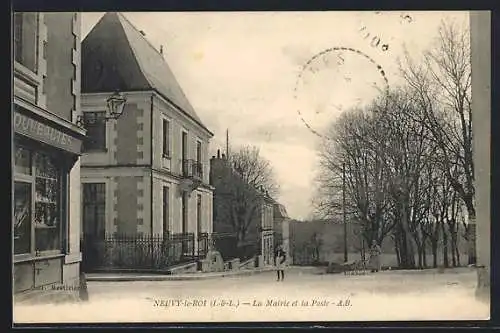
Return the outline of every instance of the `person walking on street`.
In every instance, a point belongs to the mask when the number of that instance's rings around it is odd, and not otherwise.
[[[381,253],[381,249],[376,240],[373,240],[370,249],[369,267],[371,268],[371,272],[378,272],[381,268],[381,258],[380,260]]]
[[[284,270],[286,263],[286,253],[281,245],[280,244],[277,248],[275,255],[275,263],[277,270],[277,281],[284,280]]]

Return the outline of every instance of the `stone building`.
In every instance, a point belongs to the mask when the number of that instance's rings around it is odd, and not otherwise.
[[[146,235],[199,234],[212,232],[212,189],[209,183],[208,144],[213,135],[203,124],[177,82],[164,57],[162,49],[158,50],[147,40],[145,34],[137,29],[121,13],[106,13],[93,28],[82,42],[82,109],[89,138],[84,147],[81,177],[83,192],[83,230],[85,235],[101,238],[107,234]],[[122,115],[115,121],[105,121],[106,100],[115,90],[127,98]]]
[[[274,240],[274,249],[278,245],[282,245],[285,252],[287,253],[288,259],[287,259],[290,263],[293,262],[291,256],[289,239],[290,241],[290,219],[286,210],[285,206],[277,202],[273,203],[273,218]]]
[[[80,110],[80,59],[81,37],[80,33],[81,17],[79,13],[58,13],[14,12],[13,17],[13,89],[12,148],[13,180],[12,221],[13,253],[13,287],[16,298],[24,295],[35,294],[49,285],[78,285],[81,258],[80,247],[80,159],[82,142],[86,131],[76,125]]]
[[[230,163],[227,157],[218,150],[217,155],[212,157],[210,161],[210,183],[214,188],[213,218],[214,232],[238,234],[239,246],[250,248],[259,259],[259,266],[272,265],[274,248],[273,209],[275,201],[263,189],[255,188],[244,182],[240,174]],[[235,211],[240,211],[240,215],[237,219]]]

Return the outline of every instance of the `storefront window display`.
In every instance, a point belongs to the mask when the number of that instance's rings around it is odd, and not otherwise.
[[[61,180],[62,172],[56,163],[56,158],[43,151],[31,150],[24,146],[16,145],[15,150],[15,191],[14,195],[15,211],[13,225],[15,254],[29,254],[40,255],[47,251],[61,252],[62,248],[61,235],[61,208],[62,188]]]

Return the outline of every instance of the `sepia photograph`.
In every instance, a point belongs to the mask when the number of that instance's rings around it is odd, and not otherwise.
[[[13,324],[83,323],[340,322],[490,320],[490,201],[491,15],[489,11],[398,11],[153,12],[12,12],[12,162],[11,216]]]

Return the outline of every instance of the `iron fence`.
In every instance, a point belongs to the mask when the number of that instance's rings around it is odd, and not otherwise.
[[[210,245],[210,238],[208,233],[204,232],[205,233],[198,233],[198,257],[202,258],[206,257],[207,254],[211,246]]]
[[[186,263],[197,259],[195,251],[195,239],[194,234],[190,233],[180,234],[140,235],[134,234],[130,235],[122,234],[108,234],[101,238],[94,237],[91,235],[84,235],[81,240],[82,254],[82,270],[86,272],[112,270],[162,270],[177,264]]]

